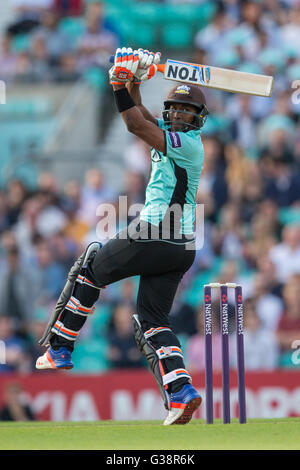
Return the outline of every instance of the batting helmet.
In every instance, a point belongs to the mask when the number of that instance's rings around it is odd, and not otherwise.
[[[209,112],[206,106],[206,100],[204,95],[199,86],[195,85],[177,85],[171,89],[164,104],[163,116],[165,123],[172,125],[170,117],[170,106],[176,103],[192,105],[198,110],[194,113],[187,111],[181,111],[185,114],[190,114],[194,115],[194,120],[191,124],[187,124],[183,130],[185,132],[194,129],[200,129],[203,125]]]

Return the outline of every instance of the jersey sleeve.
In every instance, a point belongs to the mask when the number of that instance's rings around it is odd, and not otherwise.
[[[165,130],[165,123],[163,119],[158,118],[157,121],[157,126],[162,129]]]
[[[179,166],[184,166],[193,165],[196,163],[198,164],[203,162],[204,155],[203,146],[200,138],[195,139],[194,137],[190,136],[185,133],[181,132],[174,132],[165,130],[166,146],[166,151],[165,156],[169,158],[174,160]]]

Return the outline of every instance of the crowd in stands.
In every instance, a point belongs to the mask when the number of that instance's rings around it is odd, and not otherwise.
[[[73,81],[79,78],[91,67],[107,70],[110,57],[118,46],[120,41],[119,32],[111,22],[105,18],[104,8],[101,2],[96,1],[85,4],[83,0],[58,1],[54,0],[24,1],[17,0],[16,5],[16,16],[13,22],[6,27],[1,39],[0,62],[1,79],[9,83],[32,81]],[[78,20],[73,27],[68,27],[69,18],[77,18]]]
[[[205,151],[205,162],[198,191],[197,202],[204,205],[205,218],[203,247],[199,241],[195,262],[181,283],[170,314],[172,324],[182,343],[189,371],[202,371],[204,367],[203,306],[203,285],[208,282],[237,282],[242,285],[245,301],[245,358],[247,370],[269,370],[281,367],[300,367],[293,359],[295,341],[300,340],[300,96],[294,81],[300,77],[300,4],[299,0],[255,1],[222,0],[210,24],[196,35],[192,53],[197,62],[275,75],[274,95],[269,99],[204,90],[211,113],[202,131]],[[6,344],[6,364],[0,364],[0,372],[33,372],[36,358],[44,351],[37,343],[63,286],[68,272],[74,261],[90,241],[95,240],[95,232],[99,219],[95,210],[102,202],[109,202],[117,208],[119,195],[112,190],[99,169],[93,168],[84,175],[84,181],[71,181],[59,188],[53,174],[42,174],[35,189],[27,188],[21,180],[11,180],[0,194],[0,340]],[[94,314],[89,318],[80,334],[74,353],[75,372],[103,371],[113,368],[147,367],[135,345],[131,317],[135,312],[135,301],[139,278],[132,278],[102,289]],[[2,42],[0,69],[12,77],[18,70],[44,74],[63,64],[68,71],[78,73],[95,60],[101,60],[115,48],[117,41],[115,31],[98,29],[101,9],[93,4],[93,13],[86,12],[86,31],[77,44],[76,60],[62,34],[56,31],[57,15],[46,10],[39,13],[38,23],[31,31],[31,51],[14,55],[11,46],[18,22],[10,26]],[[149,177],[149,149],[138,140],[123,152],[128,170],[124,177],[122,194],[128,196],[130,204],[143,202],[145,186]],[[221,346],[217,298],[214,305],[214,330],[213,353],[216,370],[221,367]],[[235,332],[232,324],[231,365],[236,367]],[[126,223],[121,213],[119,229]],[[103,56],[97,54],[98,47],[106,51]],[[234,305],[231,298],[230,309],[233,318]]]

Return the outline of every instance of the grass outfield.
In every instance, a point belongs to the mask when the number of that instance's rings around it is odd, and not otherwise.
[[[7,450],[205,450],[239,450],[300,450],[300,418],[285,418],[283,419],[249,419],[247,424],[241,425],[234,419],[231,424],[224,425],[218,420],[212,425],[206,425],[203,420],[194,420],[186,426],[163,426],[159,421],[123,422],[103,421],[93,422],[0,422],[0,450]]]

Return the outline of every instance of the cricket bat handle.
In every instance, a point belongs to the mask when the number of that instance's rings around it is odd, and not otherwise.
[[[156,64],[157,68],[157,71],[161,73],[164,73],[165,69],[165,64]],[[110,56],[109,62],[113,64],[114,62],[114,56],[112,56],[114,55]]]
[[[165,71],[165,64],[157,64],[157,71],[161,73],[164,73]]]

